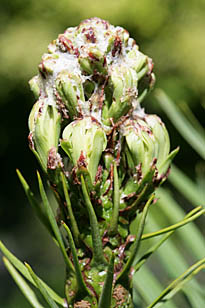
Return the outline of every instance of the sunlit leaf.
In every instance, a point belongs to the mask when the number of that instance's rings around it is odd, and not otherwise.
[[[42,295],[46,301],[48,303],[49,307],[54,308],[58,308],[58,307],[52,298],[49,294],[44,286],[41,282],[40,280],[36,275],[30,266],[26,263],[25,264],[25,265],[34,281],[35,281],[36,285],[40,291]]]
[[[198,131],[195,128],[186,118],[183,114],[177,107],[175,103],[171,100],[171,98],[166,95],[161,89],[157,89],[155,92],[155,96],[160,105],[160,106],[167,115],[172,122],[176,127],[180,133],[186,140],[195,151],[204,159],[205,159],[205,140],[204,135],[203,135]]]
[[[192,266],[180,276],[175,280],[159,295],[154,302],[150,304],[147,308],[151,308],[154,307],[156,308],[161,306],[162,305],[163,305],[174,296],[177,292],[181,290],[185,283],[186,283],[195,275],[200,271],[200,270],[205,269],[204,263],[205,265],[205,258],[196,263]]]
[[[30,282],[35,286],[36,286],[36,284],[35,282],[32,278],[30,274],[24,264],[9,251],[0,240],[0,248],[2,252],[14,267]],[[52,290],[49,286],[38,277],[38,278],[41,282],[42,283],[44,288],[45,288],[50,296],[59,304],[64,307],[65,305],[65,299],[60,297],[56,292]]]
[[[33,291],[26,282],[21,276],[15,269],[9,261],[4,257],[3,256],[3,260],[6,267],[10,273],[12,277],[24,295],[31,305],[32,307],[37,308],[44,308],[39,302],[34,292]]]

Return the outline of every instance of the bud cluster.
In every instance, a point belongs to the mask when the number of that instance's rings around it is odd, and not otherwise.
[[[129,225],[136,215],[137,210],[141,210],[155,188],[166,178],[171,161],[176,151],[169,154],[170,146],[168,133],[160,118],[155,115],[149,115],[145,113],[140,104],[154,84],[153,64],[151,59],[139,51],[137,44],[129,35],[127,31],[120,27],[115,27],[97,17],[83,21],[78,27],[69,28],[48,46],[48,53],[43,55],[39,68],[39,74],[30,81],[30,86],[38,101],[34,105],[29,118],[29,135],[30,147],[37,157],[53,188],[60,204],[61,215],[72,231],[72,225],[69,214],[62,205],[65,202],[60,174],[63,172],[66,179],[67,190],[69,191],[74,214],[81,235],[77,242],[78,248],[78,255],[82,260],[81,265],[84,275],[91,285],[95,293],[100,294],[101,288],[90,275],[87,264],[92,263],[90,253],[95,245],[92,230],[92,221],[85,205],[85,192],[82,193],[82,178],[86,184],[88,195],[92,203],[99,227],[105,259],[110,259],[113,251],[115,255],[116,273],[120,272],[129,255],[128,249],[131,241],[129,237]]]

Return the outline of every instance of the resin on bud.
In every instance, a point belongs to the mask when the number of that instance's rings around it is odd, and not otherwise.
[[[92,183],[94,182],[99,163],[102,153],[105,149],[107,144],[107,140],[106,135],[104,131],[100,125],[90,117],[84,117],[86,118],[74,121],[67,126],[66,127],[63,132],[63,139],[61,142],[61,146],[68,156],[72,162],[75,167],[86,167],[90,175]]]
[[[114,27],[107,22],[98,18],[91,18],[80,23],[78,27],[69,28],[54,41],[49,45],[48,52],[43,55],[41,63],[39,65],[39,75],[33,79],[30,83],[36,97],[44,98],[49,97],[62,113],[66,115],[65,109],[70,120],[75,120],[76,117],[93,116],[101,123],[111,127],[113,120],[115,124],[123,116],[132,110],[135,110],[139,103],[153,85],[152,70],[152,63],[150,58],[139,51],[136,43],[133,39],[129,37],[129,33],[121,27]]]

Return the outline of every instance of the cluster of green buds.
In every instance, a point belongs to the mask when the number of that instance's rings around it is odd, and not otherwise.
[[[177,151],[169,153],[170,147],[169,137],[166,128],[158,116],[146,114],[140,104],[154,84],[153,64],[151,59],[139,51],[137,44],[122,27],[115,27],[97,17],[83,21],[78,27],[69,28],[48,46],[48,53],[43,55],[39,68],[39,74],[30,81],[30,85],[37,99],[29,117],[29,143],[48,178],[57,198],[61,211],[60,217],[70,230],[75,242],[75,254],[70,244],[68,247],[68,254],[76,269],[68,271],[66,286],[67,300],[69,307],[96,307],[103,302],[102,293],[112,289],[112,293],[108,307],[132,307],[130,289],[131,277],[130,246],[134,240],[130,234],[129,225],[143,207],[157,186],[166,179],[171,161]],[[74,276],[78,269],[78,265],[83,274],[81,284],[83,292],[79,291],[78,279]],[[70,205],[65,207],[69,195]],[[79,259],[77,267],[74,255]],[[125,278],[125,272],[129,278]]]

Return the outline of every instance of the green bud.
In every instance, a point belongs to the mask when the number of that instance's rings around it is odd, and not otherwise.
[[[152,59],[140,52],[137,45],[134,45],[132,50],[127,54],[127,57],[126,62],[135,70],[137,74],[138,84],[138,102],[141,103],[141,102],[145,97],[149,91],[153,88],[155,81],[155,76],[153,72],[152,73],[153,66]]]
[[[107,68],[106,59],[104,55],[98,48],[92,46],[91,45],[87,51],[87,53],[86,58],[84,55],[80,56],[78,60],[81,67],[82,71],[84,71],[88,74],[92,74],[98,72],[102,74],[106,74],[107,72]]]
[[[109,153],[106,153],[103,158],[104,158],[104,163],[107,171],[108,170],[109,171],[112,163],[113,164],[114,164],[114,160],[115,162],[113,155]]]
[[[73,117],[77,116],[78,112],[78,105],[79,101],[83,102],[85,101],[84,97],[84,93],[81,78],[77,75],[73,74],[66,71],[62,71],[62,72],[58,74],[56,81],[56,89],[68,110],[69,111],[69,115],[73,120]]]
[[[126,141],[127,145],[135,166],[141,165],[142,174],[145,175],[149,170],[151,166],[154,159],[157,159],[157,169],[164,162],[168,155],[170,147],[169,137],[166,129],[160,118],[154,115],[145,115],[144,119],[139,119],[127,120],[124,124],[124,134]]]
[[[153,133],[155,137],[156,142],[157,141],[155,145],[155,154],[157,158],[157,167],[159,167],[167,157],[168,153],[169,155],[170,148],[170,144],[169,137],[168,133],[164,124],[161,120],[157,115],[150,115],[146,117],[146,122],[152,130]],[[163,150],[163,151],[161,150],[162,148]]]
[[[95,86],[94,82],[93,82],[88,79],[84,82],[83,88],[84,86],[84,93],[87,99],[89,99],[92,95],[94,91],[95,87]]]
[[[59,57],[57,54],[53,53],[54,54],[45,54],[43,55],[41,63],[39,65],[39,70],[44,76],[45,79],[45,74],[52,74],[54,70],[54,68]]]
[[[117,67],[117,65],[113,70],[109,79],[109,85],[113,90],[113,94],[112,103],[106,115],[108,119],[113,118],[114,122],[121,118],[120,117],[124,115],[133,107],[132,102],[135,97],[137,97],[137,75],[135,71],[124,66]]]
[[[116,36],[115,35],[111,35],[108,41],[106,53],[109,54],[112,50],[113,49]]]
[[[107,143],[106,135],[101,126],[89,117],[84,117],[86,118],[74,121],[67,126],[66,127],[63,132],[63,139],[61,142],[61,146],[68,156],[72,162],[74,166],[79,167],[86,167],[91,177],[92,182],[94,182],[95,178],[102,152],[105,150]]]
[[[129,62],[132,68],[138,73],[139,73],[143,66],[145,66],[147,62],[147,56],[142,53],[138,50],[138,46],[136,45],[134,45],[132,49],[128,52],[127,57],[127,62]]]
[[[42,85],[41,86],[41,81],[39,77],[40,76],[34,76],[29,82],[30,88],[31,90],[34,94],[35,98],[38,99],[40,95],[40,88]]]
[[[39,110],[41,107],[42,102],[40,100],[36,102],[33,106],[29,115],[28,123],[29,129],[30,132],[34,132],[35,128],[35,124],[37,116],[38,116]]]
[[[93,70],[97,70],[99,73],[106,74],[107,72],[107,66],[106,59],[103,52],[99,49],[95,47],[91,47],[88,54],[91,60],[91,64],[93,68]]]
[[[93,69],[91,65],[91,63],[89,59],[84,57],[79,57],[79,59],[78,59],[82,72],[86,72],[89,76],[90,75],[93,73]]]
[[[29,124],[30,134],[32,134],[32,140],[34,144],[34,149],[36,152],[42,166],[45,171],[47,170],[47,163],[49,151],[53,148],[58,148],[58,144],[59,140],[60,132],[61,117],[55,106],[49,105],[47,101],[39,100],[34,105],[31,111],[29,118]]]

